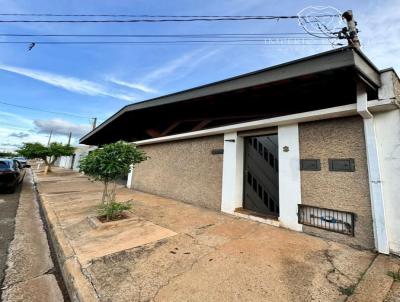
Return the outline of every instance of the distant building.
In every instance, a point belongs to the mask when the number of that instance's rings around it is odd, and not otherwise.
[[[359,247],[377,250],[382,253],[400,253],[400,208],[397,203],[400,193],[400,113],[399,109],[400,89],[399,79],[393,69],[378,70],[368,58],[359,51],[351,48],[341,48],[196,88],[126,106],[98,127],[81,139],[82,144],[100,145],[122,139],[133,142],[146,151],[151,158],[137,167],[128,179],[128,187],[238,216],[327,238]]]
[[[67,169],[71,169],[75,171],[79,171],[79,161],[85,156],[92,150],[96,149],[96,147],[90,146],[78,146],[72,156],[63,156],[58,159],[57,160],[54,165],[58,167],[64,168]]]

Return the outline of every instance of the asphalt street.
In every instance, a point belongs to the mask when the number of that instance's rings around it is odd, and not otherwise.
[[[0,191],[0,297],[1,295],[1,290],[5,272],[8,248],[10,243],[13,239],[14,235],[15,219],[16,214],[22,185],[21,184],[15,192],[16,193],[9,194],[4,191]]]

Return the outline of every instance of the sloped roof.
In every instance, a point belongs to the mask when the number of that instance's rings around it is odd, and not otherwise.
[[[99,138],[103,133],[111,131],[104,131],[110,124],[114,124],[121,118],[126,116],[135,112],[156,110],[166,106],[175,104],[177,106],[193,100],[205,99],[213,96],[220,95],[253,87],[259,87],[273,84],[274,83],[282,83],[288,80],[298,78],[324,73],[329,74],[335,71],[351,70],[359,78],[364,81],[373,89],[375,89],[380,86],[379,70],[373,64],[361,51],[351,48],[345,47],[321,53],[256,71],[205,85],[159,97],[125,106],[120,110],[92,131],[81,138],[80,143],[87,144],[100,144],[111,139],[103,140]],[[247,102],[243,102],[244,107]]]

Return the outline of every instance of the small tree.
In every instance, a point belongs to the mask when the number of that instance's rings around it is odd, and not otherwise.
[[[0,152],[0,157],[16,157],[17,155],[16,153],[10,152]]]
[[[45,163],[46,167],[46,171],[51,171],[51,167],[59,157],[64,156],[73,156],[75,148],[69,145],[65,145],[57,142],[52,142],[49,146],[45,146],[40,143],[24,143],[22,147],[17,152],[21,155],[29,159],[33,159],[38,158],[42,159]]]
[[[104,186],[102,201],[102,208],[106,205],[114,206],[116,190],[116,180],[121,177],[126,176],[135,165],[147,159],[148,158],[145,153],[134,145],[123,141],[118,141],[118,142],[106,145],[89,153],[87,156],[80,160],[79,169],[87,175],[93,180],[103,182]]]

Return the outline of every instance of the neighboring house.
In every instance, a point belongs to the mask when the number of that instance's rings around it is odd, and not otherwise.
[[[359,51],[351,48],[341,48],[196,88],[126,106],[98,127],[81,139],[82,144],[100,145],[122,139],[134,142],[147,152],[151,159],[137,166],[128,179],[128,187],[262,222],[323,237],[363,248],[375,249],[382,253],[400,253],[400,208],[397,203],[400,193],[400,141],[399,80],[393,69],[379,70]]]
[[[80,146],[78,147],[77,147],[73,155],[71,156],[63,156],[58,159],[57,160],[54,165],[58,167],[64,168],[67,169],[71,169],[75,171],[79,171],[79,163],[80,159],[87,155],[89,152],[97,148],[98,147],[88,146]]]

